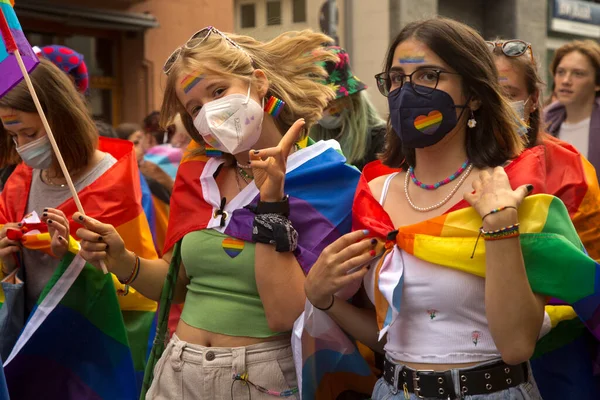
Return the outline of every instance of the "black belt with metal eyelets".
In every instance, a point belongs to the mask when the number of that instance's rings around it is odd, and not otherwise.
[[[472,368],[459,371],[460,388],[456,391],[450,370],[441,372],[421,370],[414,370],[404,366],[395,364],[385,359],[383,377],[386,382],[393,387],[395,391],[413,393],[420,398],[455,399],[457,391],[463,395],[479,395],[493,393],[517,386],[528,381],[528,364],[524,363],[513,366],[507,364],[502,361],[479,368]]]

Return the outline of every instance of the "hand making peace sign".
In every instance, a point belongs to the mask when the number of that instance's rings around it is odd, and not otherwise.
[[[305,124],[305,119],[299,119],[289,129],[276,147],[268,148],[260,150],[250,150],[249,155],[255,183],[260,192],[260,200],[264,202],[277,202],[283,200],[287,159]]]

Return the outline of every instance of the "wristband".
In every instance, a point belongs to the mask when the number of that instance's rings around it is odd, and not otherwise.
[[[275,202],[267,202],[259,201],[253,212],[258,215],[267,214],[277,214],[285,216],[289,216],[290,211],[289,200],[289,196],[285,195],[281,201]]]
[[[335,297],[332,293],[331,298],[331,302],[329,306],[325,308],[321,308],[311,303],[316,309],[323,311],[327,311],[333,307],[335,301]]]

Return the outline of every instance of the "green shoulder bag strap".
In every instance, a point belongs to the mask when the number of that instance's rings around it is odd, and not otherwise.
[[[145,400],[146,394],[152,383],[155,365],[163,354],[166,345],[169,315],[179,272],[181,261],[181,240],[175,244],[170,265],[161,294],[158,310],[158,318],[156,335],[154,341],[145,370],[140,400]]]

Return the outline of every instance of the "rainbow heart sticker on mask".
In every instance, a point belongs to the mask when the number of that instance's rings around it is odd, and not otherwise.
[[[421,115],[414,119],[414,127],[424,134],[429,135],[434,134],[441,124],[443,119],[442,113],[437,110],[432,110],[427,116]]]

